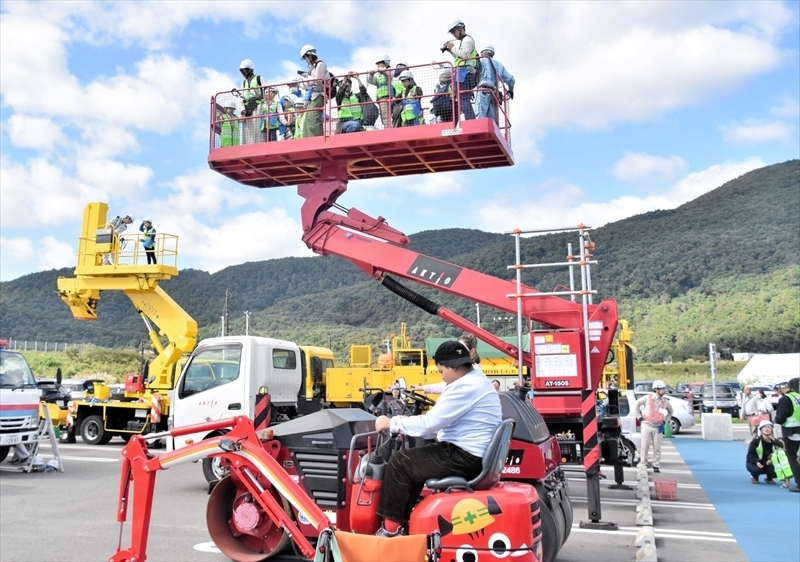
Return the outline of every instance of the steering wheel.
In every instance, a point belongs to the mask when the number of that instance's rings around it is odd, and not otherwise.
[[[410,398],[419,404],[432,407],[437,403],[425,395],[412,390],[400,389],[401,395]]]

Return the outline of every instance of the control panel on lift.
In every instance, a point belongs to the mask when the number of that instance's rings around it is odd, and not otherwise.
[[[532,385],[535,390],[581,390],[587,383],[581,375],[582,367],[585,363],[582,338],[579,330],[561,330],[557,331],[532,332],[530,336],[533,368]]]

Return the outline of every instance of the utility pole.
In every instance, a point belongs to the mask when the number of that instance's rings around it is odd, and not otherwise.
[[[481,325],[480,310],[480,304],[476,302],[476,317],[477,319],[476,324],[479,329]]]
[[[225,328],[225,316],[223,315],[220,317],[221,319],[220,337],[224,336]]]
[[[229,335],[229,303],[230,291],[226,288],[225,295],[225,299],[223,321],[223,337]]]
[[[245,330],[245,336],[249,335],[249,320],[250,312],[248,311],[244,311],[245,321],[246,319]]]
[[[713,410],[715,414],[717,409],[716,392],[716,374],[717,370],[716,365],[716,347],[714,343],[709,343],[709,356],[711,372],[712,386],[712,390]]]

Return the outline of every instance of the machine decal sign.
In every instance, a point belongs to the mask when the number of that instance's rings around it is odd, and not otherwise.
[[[545,383],[545,387],[568,387],[570,383],[569,382],[568,380],[547,380]]]
[[[407,272],[408,275],[420,280],[439,286],[451,287],[463,268],[425,256],[419,255],[411,265]]]
[[[521,470],[520,466],[522,462],[524,451],[522,450],[509,450],[507,457],[506,457],[503,469],[503,474],[520,474]]]

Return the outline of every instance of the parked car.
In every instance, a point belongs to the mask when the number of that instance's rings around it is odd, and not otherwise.
[[[702,413],[711,413],[714,409],[714,393],[716,396],[716,407],[723,413],[728,413],[733,417],[739,417],[739,407],[737,403],[735,389],[728,384],[718,383],[714,385],[708,383],[703,385],[702,394]]]
[[[86,390],[88,383],[103,382],[103,379],[87,379],[71,378],[62,380],[62,385],[69,393],[72,400],[83,400],[85,396]]]
[[[678,392],[683,394],[682,398],[683,398],[693,405],[694,401],[694,396],[689,383],[679,383],[676,389]]]
[[[628,390],[620,390],[619,403],[619,413],[622,430],[622,442],[627,466],[634,466],[637,458],[637,453],[641,448],[641,433],[639,429],[639,424],[633,413],[633,408],[636,399],[634,393]],[[596,395],[599,403],[603,403],[607,397],[607,393],[605,389],[598,389]]]
[[[707,383],[703,382],[694,382],[689,384],[690,391],[692,392],[693,398],[692,400],[693,406],[696,411],[701,410],[703,400],[702,391],[703,386]]]
[[[695,425],[694,411],[692,402],[681,398],[670,396],[667,397],[673,409],[673,415],[670,421],[671,430],[674,435],[678,434],[683,429],[687,429]]]
[[[653,381],[638,381],[634,383],[634,391],[637,396],[640,396],[641,394],[648,393],[653,391],[652,387]],[[665,388],[667,389],[666,396],[673,396],[681,398],[685,398],[685,393],[679,391],[668,386]]]

